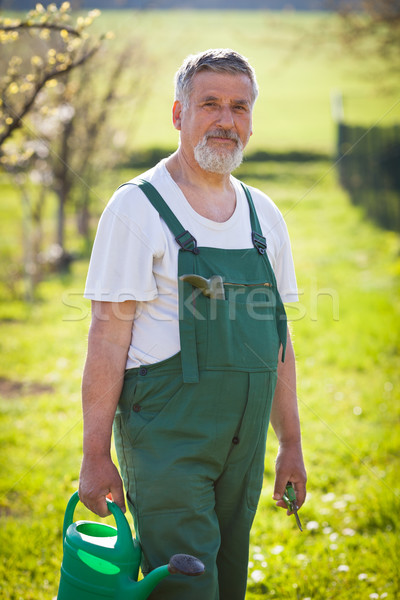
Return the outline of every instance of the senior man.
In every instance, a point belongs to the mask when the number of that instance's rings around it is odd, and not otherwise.
[[[297,300],[296,283],[288,233],[281,214],[271,200],[259,190],[242,184],[230,174],[241,164],[243,150],[252,134],[252,111],[258,92],[254,70],[243,56],[229,49],[216,49],[189,56],[178,70],[172,115],[174,127],[181,133],[177,152],[117,190],[101,217],[90,263],[85,296],[92,300],[92,316],[83,384],[84,439],[79,498],[100,517],[107,514],[106,495],[125,509],[122,479],[110,456],[112,428],[128,504],[143,551],[142,571],[144,575],[179,551],[195,555],[203,561],[207,571],[199,578],[171,577],[164,580],[149,597],[155,600],[244,600],[246,588],[250,531],[262,487],[267,429],[270,420],[279,440],[273,499],[284,508],[283,494],[288,480],[295,486],[298,508],[304,503],[306,481],[296,396],[295,363],[283,302]]]

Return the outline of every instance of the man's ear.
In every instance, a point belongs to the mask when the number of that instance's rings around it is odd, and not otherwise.
[[[173,123],[174,127],[178,130],[182,129],[181,128],[181,124],[182,106],[181,102],[176,100],[173,105],[172,111]]]

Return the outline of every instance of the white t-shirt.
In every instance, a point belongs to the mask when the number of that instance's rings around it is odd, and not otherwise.
[[[142,364],[151,364],[168,358],[180,350],[178,310],[178,246],[173,235],[145,195],[137,186],[126,185],[117,190],[106,207],[100,219],[91,257],[84,296],[92,300],[116,302],[136,300],[137,304],[126,368],[136,367]],[[184,227],[196,238],[198,246],[232,249],[252,248],[250,217],[248,202],[239,181],[231,176],[237,199],[235,211],[227,221],[221,223],[210,220],[195,212],[169,173],[164,160],[141,176],[152,183]],[[267,240],[267,253],[276,277],[278,289],[284,303],[297,301],[297,287],[288,232],[282,216],[273,202],[262,192],[249,186],[262,231]]]

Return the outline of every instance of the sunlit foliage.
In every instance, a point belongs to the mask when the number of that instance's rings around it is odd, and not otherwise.
[[[40,3],[23,18],[0,18],[0,43],[1,47],[0,70],[0,147],[21,125],[24,118],[31,109],[41,91],[55,86],[60,76],[83,64],[96,53],[100,46],[102,38],[89,35],[87,29],[101,12],[92,9],[86,16],[79,16],[75,18],[71,15],[69,2],[64,2],[59,8],[53,3],[44,8]]]

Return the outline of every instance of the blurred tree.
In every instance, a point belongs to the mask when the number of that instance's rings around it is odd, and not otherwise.
[[[0,18],[0,45],[2,49],[0,59],[0,149],[6,139],[21,126],[23,119],[32,108],[38,95],[43,88],[54,86],[56,78],[82,65],[95,54],[101,45],[102,37],[95,39],[88,34],[86,29],[101,12],[97,10],[90,11],[86,17],[79,16],[73,24],[69,2],[64,2],[59,9],[52,3],[45,9],[40,3],[22,19]]]
[[[123,128],[131,119],[146,94],[145,74],[149,66],[136,39],[123,49],[114,50],[110,58],[106,45],[100,43],[104,36],[94,41],[83,31],[100,12],[92,10],[86,18],[78,18],[76,26],[60,27],[70,21],[69,6],[65,2],[59,10],[52,4],[46,10],[38,4],[25,21],[3,22],[0,26],[6,38],[17,31],[13,51],[1,59],[7,66],[0,81],[3,101],[0,107],[1,138],[0,162],[12,176],[21,193],[23,212],[24,263],[25,295],[31,300],[36,285],[46,270],[62,269],[69,265],[71,256],[66,247],[66,209],[69,204],[77,217],[79,234],[89,240],[90,207],[97,195],[100,174],[122,160],[127,134]],[[43,217],[46,213],[46,199],[55,195],[57,200],[56,230],[53,243],[47,248],[43,248]],[[115,118],[115,113],[126,113],[125,119]]]
[[[339,13],[341,27],[339,33],[341,39],[347,49],[361,56],[372,53],[381,59],[379,66],[382,75],[394,74],[398,77],[400,70],[400,0],[359,0],[355,2],[350,0],[334,0],[333,8]],[[397,86],[399,81],[397,78]]]
[[[65,248],[65,210],[68,203],[74,205],[78,231],[89,243],[90,205],[97,197],[99,176],[126,158],[125,145],[127,138],[126,123],[130,115],[134,113],[146,95],[145,74],[148,64],[138,43],[130,43],[127,47],[114,51],[111,60],[107,60],[107,48],[101,49],[93,59],[76,72],[62,77],[43,102],[39,101],[31,119],[34,129],[51,151],[45,161],[51,173],[51,186],[58,198],[58,213],[56,242],[60,251],[60,257],[69,258]],[[116,120],[115,115],[124,112],[128,118]]]

